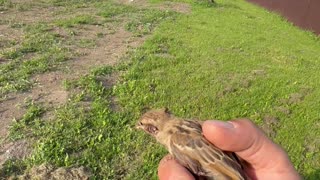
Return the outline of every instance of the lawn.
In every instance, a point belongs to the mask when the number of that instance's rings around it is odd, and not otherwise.
[[[66,39],[49,30],[57,27],[66,29],[70,36],[82,25],[95,26],[111,23],[123,26],[125,30],[137,37],[142,36],[146,37],[145,42],[137,48],[131,50],[121,57],[121,62],[113,66],[103,65],[91,68],[90,72],[80,77],[64,80],[63,87],[69,92],[69,98],[65,103],[50,110],[53,115],[50,121],[45,114],[49,109],[33,100],[26,102],[26,114],[11,125],[9,137],[10,141],[28,139],[34,144],[31,156],[22,160],[8,160],[0,174],[5,177],[22,173],[35,165],[46,163],[59,167],[68,167],[87,166],[95,179],[156,179],[158,161],[168,152],[151,138],[141,132],[136,131],[134,126],[144,108],[168,107],[175,115],[186,118],[227,120],[242,117],[248,117],[263,128],[269,136],[286,150],[295,166],[305,179],[320,179],[320,80],[320,39],[315,35],[297,28],[281,17],[241,0],[217,0],[217,4],[209,5],[205,2],[187,0],[174,2],[182,2],[190,4],[192,12],[184,13],[119,4],[109,1],[88,1],[70,2],[74,11],[84,6],[95,9],[95,14],[80,14],[72,18],[59,18],[40,23],[22,25],[26,36],[18,48],[3,48],[0,58],[11,60],[0,66],[0,86],[1,98],[5,100],[7,94],[29,90],[35,85],[31,78],[35,75],[54,71],[69,60],[82,55],[73,51],[74,46],[93,48],[96,40],[80,41],[74,38]],[[62,1],[47,1],[39,7],[58,7],[71,5]],[[18,9],[5,0],[0,0],[1,9]],[[24,56],[31,53],[35,54],[30,61],[23,61]],[[117,76],[115,83],[105,85],[106,79],[111,79]],[[6,47],[16,47],[16,42],[6,42]],[[157,6],[164,1],[152,0],[150,4]]]

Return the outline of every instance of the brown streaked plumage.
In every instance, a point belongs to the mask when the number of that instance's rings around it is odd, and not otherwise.
[[[244,173],[238,160],[234,153],[222,151],[209,142],[202,134],[202,122],[200,121],[186,120],[178,118],[169,113],[167,109],[161,109],[157,110],[151,110],[143,114],[137,125],[138,128],[143,130],[152,136],[156,138],[159,143],[163,144],[174,158],[181,164],[187,168],[193,173],[198,176],[205,177],[208,179],[221,180],[243,180],[248,179]]]

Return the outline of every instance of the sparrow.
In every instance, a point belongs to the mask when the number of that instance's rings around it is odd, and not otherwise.
[[[136,125],[137,129],[141,129],[156,139],[160,143],[166,147],[169,152],[179,163],[185,167],[195,175],[206,179],[223,180],[246,180],[248,179],[244,172],[239,160],[235,154],[231,152],[223,151],[212,144],[202,135],[202,123],[201,121],[178,118],[171,114],[167,108],[159,109],[150,110],[143,114]]]

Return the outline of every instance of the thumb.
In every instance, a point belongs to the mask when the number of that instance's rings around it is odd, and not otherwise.
[[[219,121],[205,121],[202,127],[204,135],[208,140],[216,146],[223,150],[235,152],[237,155],[249,163],[254,169],[259,170],[267,169],[269,170],[276,169],[280,167],[285,167],[291,169],[293,167],[287,155],[281,147],[269,140],[263,132],[249,120],[245,119],[236,120],[227,122]]]
[[[161,160],[158,169],[158,175],[160,180],[193,180],[195,179],[189,171],[184,167],[177,162],[171,155],[167,155]]]

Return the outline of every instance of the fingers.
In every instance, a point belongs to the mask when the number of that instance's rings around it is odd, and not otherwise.
[[[285,152],[277,145],[267,138],[263,132],[250,121],[245,119],[237,120],[228,122],[218,121],[205,121],[202,127],[204,135],[208,140],[218,147],[224,150],[236,152],[241,158],[245,160],[252,165],[255,169],[272,168],[276,168],[285,164],[287,168],[292,165],[288,158]]]
[[[161,160],[158,169],[158,175],[160,180],[194,180],[194,178],[190,172],[185,168],[179,164],[174,159],[171,155],[167,155]]]

